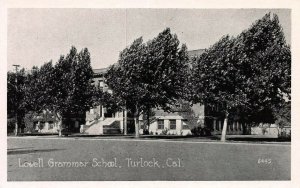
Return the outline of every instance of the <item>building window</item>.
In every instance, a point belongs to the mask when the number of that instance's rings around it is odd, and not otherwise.
[[[53,121],[49,121],[49,129],[53,129],[54,126]]]
[[[157,121],[158,123],[158,129],[164,129],[164,120],[159,120]]]
[[[176,120],[170,120],[170,129],[172,130],[176,129]]]
[[[43,129],[45,126],[45,122],[43,121],[41,121],[39,127],[41,129]]]
[[[187,120],[182,120],[182,129],[184,130],[189,129],[188,122]]]

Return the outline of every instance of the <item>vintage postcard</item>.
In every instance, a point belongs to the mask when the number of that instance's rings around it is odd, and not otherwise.
[[[121,186],[128,186],[132,183],[141,183],[145,186],[163,185],[182,186],[186,184],[192,186],[241,187],[264,186],[294,187],[296,179],[297,155],[291,147],[299,147],[296,140],[299,130],[295,124],[296,112],[297,72],[295,63],[297,44],[295,22],[299,4],[295,1],[283,4],[264,3],[260,8],[258,3],[248,6],[229,7],[210,3],[207,7],[195,2],[185,5],[178,3],[161,5],[153,3],[149,6],[142,4],[128,6],[121,3],[112,7],[105,3],[103,7],[96,2],[90,1],[94,6],[77,4],[73,7],[62,5],[33,4],[23,5],[7,1],[5,5],[3,30],[6,35],[4,49],[6,60],[1,64],[3,85],[3,109],[1,115],[5,129],[2,141],[8,145],[2,145],[5,170],[1,172],[4,186],[21,186],[22,182],[39,183],[53,183],[57,186],[63,186],[62,181],[71,183],[84,181],[92,186],[104,186],[114,182]]]

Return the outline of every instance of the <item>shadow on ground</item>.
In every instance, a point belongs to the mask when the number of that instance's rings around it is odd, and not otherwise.
[[[18,136],[49,136],[58,135],[58,133],[18,133]],[[15,135],[10,135],[13,136]]]
[[[289,142],[292,140],[289,138],[266,138],[268,137],[264,138],[255,138],[247,137],[245,138],[241,137],[237,138],[238,137],[234,138],[227,138],[228,141],[239,141],[254,142]]]
[[[64,149],[31,149],[19,148],[16,148],[12,149],[8,149],[7,154],[8,155],[13,155],[24,154],[35,153],[39,152],[37,153],[46,152],[50,152],[62,150],[66,150]]]
[[[200,136],[188,135],[184,136],[180,135],[142,135],[141,134],[139,138],[134,137],[136,136],[132,134],[126,135],[115,134],[97,135],[91,135],[75,133],[67,136],[62,136],[65,137],[69,137],[77,139],[82,138],[90,138],[103,139],[101,138],[110,139],[130,139],[151,140],[161,140],[159,139],[168,140],[176,140],[180,141],[184,140],[189,141],[193,140],[210,141],[220,141],[221,135],[205,136]],[[283,137],[279,138],[271,137],[260,135],[226,135],[226,140],[230,142],[251,142],[255,143],[264,142],[291,142],[291,138],[287,137]],[[24,134],[19,136],[51,136],[48,134],[37,134],[39,135],[31,134]],[[56,135],[50,134],[54,137]]]

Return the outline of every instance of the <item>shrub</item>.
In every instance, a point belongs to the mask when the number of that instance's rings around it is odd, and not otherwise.
[[[143,135],[149,135],[149,130],[147,129],[143,129]]]
[[[35,126],[34,128],[33,117],[37,114],[33,112],[27,112],[29,113],[25,114],[24,120],[25,124],[25,132],[35,132]]]
[[[166,129],[162,130],[161,135],[167,135],[168,133],[168,128],[164,128]]]
[[[211,134],[211,130],[205,127],[203,128],[199,126],[196,127],[195,126],[192,130],[191,128],[192,135],[197,136],[210,136]]]

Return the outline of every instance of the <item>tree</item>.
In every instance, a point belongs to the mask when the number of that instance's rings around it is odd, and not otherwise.
[[[62,117],[68,118],[73,115],[81,115],[85,113],[85,111],[89,109],[92,104],[93,88],[92,84],[93,72],[90,63],[90,55],[87,48],[78,53],[75,47],[72,47],[69,53],[66,57],[61,56],[58,62],[54,67],[53,73],[51,76],[56,79],[54,85],[55,89],[52,94],[52,98],[51,102],[48,107],[56,113],[59,120],[59,125],[63,124],[62,123]]]
[[[239,45],[238,57],[241,63],[243,74],[248,74],[248,77],[252,77],[252,79],[248,81],[248,89],[249,101],[248,105],[252,105],[250,109],[256,109],[254,112],[248,111],[249,116],[256,117],[256,121],[262,121],[269,119],[269,121],[274,121],[273,113],[275,109],[281,108],[284,104],[286,100],[290,100],[291,86],[291,53],[290,48],[286,43],[282,29],[279,22],[278,16],[275,13],[272,18],[270,12],[264,16],[264,17],[253,24],[250,28],[239,35],[237,40]],[[258,114],[268,112],[264,117],[263,117]],[[255,76],[260,75],[262,76]]]
[[[194,94],[193,98],[194,102],[204,103],[207,107],[212,106],[218,105],[223,112],[224,116],[224,123],[222,133],[222,138],[226,134],[228,118],[230,111],[239,106],[244,105],[245,99],[245,93],[241,92],[241,88],[237,87],[238,81],[243,77],[239,73],[237,68],[232,49],[235,43],[235,39],[228,36],[222,38],[215,44],[203,53],[193,64],[192,83]]]
[[[184,94],[183,88],[186,83],[186,75],[188,67],[187,47],[184,45],[179,49],[179,41],[176,35],[171,34],[170,28],[167,28],[155,38],[145,44],[141,38],[136,39],[131,45],[123,50],[120,54],[119,60],[117,64],[110,67],[106,76],[108,86],[113,90],[114,94],[119,100],[119,104],[130,110],[134,115],[136,136],[139,137],[139,123],[138,119],[141,114],[148,112],[152,108],[161,108],[165,110],[170,110],[172,105],[176,103],[177,99],[181,98]]]
[[[198,59],[193,62],[192,79],[192,88],[193,92],[192,99],[195,102],[201,102],[208,106],[213,106],[217,105],[223,112],[224,116],[224,122],[221,141],[225,141],[228,118],[231,113],[241,111],[248,113],[250,117],[267,109],[271,109],[281,104],[284,99],[284,95],[290,96],[290,77],[291,73],[290,52],[289,46],[285,43],[284,35],[277,16],[275,14],[272,19],[270,13],[257,21],[248,29],[235,38],[227,36],[223,37],[215,44],[204,52]]]
[[[94,87],[92,101],[92,106],[96,106],[103,105],[107,110],[108,111],[112,113],[118,112],[118,111],[122,110],[122,108],[119,104],[118,106],[118,98],[112,93],[111,93],[107,91],[103,91],[103,89],[99,87],[101,86],[99,85]]]
[[[23,108],[25,108],[28,113],[30,111],[39,113],[43,110],[47,109],[52,104],[53,100],[53,96],[55,89],[56,84],[55,82],[55,78],[53,77],[54,69],[53,64],[52,66],[52,61],[49,61],[41,66],[40,68],[36,67],[33,67],[31,71],[26,75],[24,85],[24,100],[22,104]]]
[[[17,127],[22,129],[22,119],[24,118],[25,110],[22,106],[22,103],[24,99],[24,87],[23,87],[25,79],[25,69],[21,69],[21,70],[15,73],[13,72],[8,72],[7,75],[7,112],[8,118],[15,118],[14,123],[16,123],[21,126]],[[12,121],[7,121],[10,122]]]
[[[59,135],[61,135],[63,117],[69,119],[73,114],[78,116],[84,114],[87,109],[92,105],[92,99],[94,90],[94,86],[92,84],[93,72],[90,63],[90,54],[86,48],[78,53],[75,47],[72,47],[67,57],[61,56],[57,63],[53,66],[51,61],[43,65],[40,69],[36,67],[26,76],[24,87],[25,100],[23,101],[22,105],[28,113],[30,111],[39,112],[47,109],[52,111],[56,114],[59,130]]]
[[[276,124],[279,125],[280,128],[282,128],[286,126],[288,127],[291,126],[291,103],[289,100],[288,102],[284,102],[284,103],[281,108],[274,109],[274,113],[273,111],[275,118],[276,116]]]

